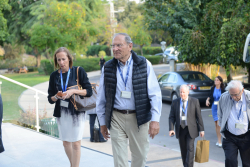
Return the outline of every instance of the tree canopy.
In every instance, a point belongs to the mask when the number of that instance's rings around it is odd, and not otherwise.
[[[247,34],[250,33],[250,22],[249,18],[250,2],[242,0],[199,0],[195,1],[191,0],[190,1],[182,0],[163,0],[159,1],[155,0],[146,0],[145,5],[146,16],[145,14],[146,21],[149,25],[149,29],[159,29],[170,32],[172,36],[174,45],[176,45],[180,52],[179,59],[194,64],[203,64],[201,63],[217,64],[225,67],[228,76],[229,75],[230,65],[239,66],[243,66],[247,65],[242,60],[243,48]]]

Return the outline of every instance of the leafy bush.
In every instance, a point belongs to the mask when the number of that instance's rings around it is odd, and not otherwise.
[[[105,51],[99,51],[99,52],[98,56],[101,57],[103,56],[104,58],[106,55]]]
[[[161,62],[162,58],[162,56],[144,56],[145,58],[151,62],[151,64],[155,65],[153,64],[159,64]]]
[[[94,46],[89,46],[87,52],[85,53],[89,56],[90,55],[94,56],[92,55],[99,55],[97,54],[101,51],[105,51],[106,55],[111,55],[110,48],[106,45],[92,45]]]
[[[158,53],[162,53],[162,51],[161,47],[143,47],[143,54],[148,55],[154,55]],[[133,48],[132,50],[138,54],[139,55],[141,55],[141,51],[140,48]]]
[[[54,64],[53,60],[52,60],[44,59],[46,60],[41,60],[41,67],[40,67],[46,75],[50,75],[54,70]],[[39,74],[41,72],[42,74],[42,71],[39,70]]]
[[[28,67],[28,72],[31,72],[38,71],[38,68],[36,67]]]
[[[18,58],[14,59],[11,60],[9,59],[1,60],[0,63],[0,69],[15,68],[19,67],[19,68],[23,66],[24,64],[22,62],[21,58]]]
[[[83,67],[86,72],[94,71],[96,70],[100,70],[100,68],[99,64],[100,58],[87,58],[83,59],[77,59],[77,60],[73,62],[73,66],[79,66]],[[113,58],[109,56],[105,56],[107,57],[103,58],[107,61]]]

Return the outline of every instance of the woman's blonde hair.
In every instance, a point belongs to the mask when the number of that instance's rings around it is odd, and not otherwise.
[[[59,47],[61,48],[58,48],[54,54],[54,64],[55,68],[58,68],[58,65],[56,55],[57,53],[64,52],[66,53],[69,60],[69,67],[72,68],[73,64],[73,60],[72,56],[67,48],[63,47]]]

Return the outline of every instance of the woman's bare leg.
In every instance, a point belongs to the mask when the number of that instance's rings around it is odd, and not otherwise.
[[[72,142],[63,141],[63,145],[67,156],[70,162],[71,167],[72,167],[72,157],[73,153]]]
[[[72,167],[79,167],[81,152],[81,140],[78,141],[74,142],[73,141],[72,146],[73,150],[72,155]]]
[[[218,121],[215,121],[215,125],[217,137],[218,139],[218,143],[221,144],[221,140],[220,127],[218,124]]]

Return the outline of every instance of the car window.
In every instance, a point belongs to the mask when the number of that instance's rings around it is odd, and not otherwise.
[[[169,74],[166,74],[162,76],[159,80],[159,82],[167,82],[167,77],[168,79]]]
[[[174,74],[170,74],[170,76],[168,78],[167,82],[173,83],[173,81],[174,83],[176,79],[176,75]]]
[[[209,81],[210,80],[205,74],[197,73],[190,73],[188,74],[181,74],[181,78],[182,77],[184,81]]]

